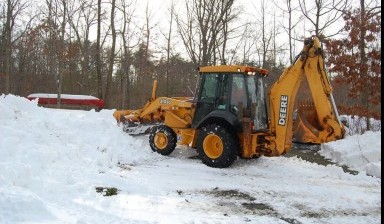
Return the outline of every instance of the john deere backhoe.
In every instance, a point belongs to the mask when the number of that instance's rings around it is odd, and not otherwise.
[[[302,142],[321,143],[332,141],[343,138],[345,130],[339,119],[332,95],[332,91],[324,65],[321,44],[317,36],[305,39],[302,51],[293,64],[285,70],[269,92],[269,113],[268,115],[263,79],[269,71],[255,67],[232,65],[209,66],[199,67],[199,79],[194,98],[181,97],[177,98],[156,96],[157,81],[153,84],[152,96],[141,110],[121,110],[115,111],[114,116],[119,123],[123,123],[125,131],[132,135],[143,133],[149,130],[149,143],[152,150],[164,155],[168,155],[173,152],[177,144],[184,145],[197,150],[198,156],[203,163],[211,167],[228,167],[235,161],[238,156],[242,158],[253,158],[261,156],[278,156],[286,153],[291,149],[293,132],[293,116],[295,100],[301,82],[306,77],[314,102],[314,112],[311,119],[300,117],[296,118],[295,131]]]

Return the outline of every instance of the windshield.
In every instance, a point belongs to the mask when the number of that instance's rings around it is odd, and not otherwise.
[[[265,99],[265,95],[263,78],[261,76],[255,75],[257,76],[248,76],[247,79],[248,94],[250,99],[251,99],[251,103],[254,117],[253,117],[255,128],[255,130],[260,130],[267,129],[268,127],[268,122],[267,109]]]

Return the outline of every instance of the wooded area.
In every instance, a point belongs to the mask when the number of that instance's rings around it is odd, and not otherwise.
[[[352,2],[347,0],[313,0],[310,6],[307,0],[276,0],[272,3],[265,0],[255,1],[250,5],[246,5],[239,0],[201,0],[169,1],[168,10],[162,13],[161,21],[153,20],[156,10],[151,10],[150,1],[143,10],[134,0],[110,0],[106,1],[78,0],[42,0],[37,2],[25,0],[5,0],[0,3],[1,11],[0,22],[0,92],[24,96],[35,93],[77,94],[94,96],[104,100],[107,108],[139,108],[150,97],[153,80],[159,80],[158,95],[169,96],[192,96],[195,86],[198,66],[220,64],[243,64],[263,67],[271,71],[266,84],[270,86],[301,50],[303,40],[311,34],[319,36],[323,39],[327,65],[333,83],[335,99],[341,113],[381,118],[381,2],[376,0],[356,0]],[[246,14],[244,9],[251,9],[252,15]]]

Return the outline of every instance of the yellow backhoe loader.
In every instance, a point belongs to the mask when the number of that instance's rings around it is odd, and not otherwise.
[[[321,143],[337,140],[343,138],[345,131],[342,124],[339,120],[337,110],[332,95],[332,91],[324,65],[322,48],[319,40],[315,35],[304,40],[304,47],[292,65],[286,69],[269,91],[269,108],[267,108],[263,78],[268,75],[268,71],[256,67],[233,65],[205,66],[199,68],[199,79],[194,98],[182,97],[156,97],[157,81],[153,84],[152,96],[141,110],[118,110],[113,113],[118,123],[123,123],[125,131],[132,135],[149,132],[149,143],[152,150],[163,155],[168,155],[173,152],[177,144],[184,145],[197,150],[199,159],[208,166],[221,168],[231,166],[237,157],[250,159],[261,156],[278,156],[286,153],[291,149],[293,131],[302,142]],[[314,110],[309,119],[305,117],[305,112],[300,114],[294,119],[294,106],[298,88],[306,76],[314,102]]]

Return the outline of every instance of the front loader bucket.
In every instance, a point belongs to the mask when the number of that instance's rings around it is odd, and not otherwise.
[[[117,123],[120,123],[125,121],[127,116],[132,117],[134,117],[138,115],[140,111],[138,110],[116,110],[113,114],[114,118],[116,119]]]

